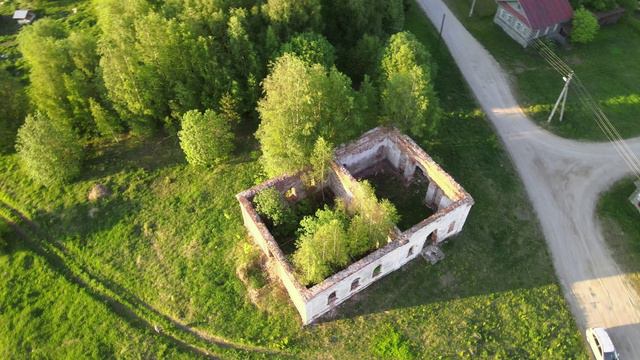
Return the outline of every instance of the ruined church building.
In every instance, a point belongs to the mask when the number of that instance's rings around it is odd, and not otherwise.
[[[282,282],[301,317],[304,325],[308,324],[373,283],[419,256],[423,250],[443,242],[461,231],[474,202],[471,196],[412,140],[395,129],[377,128],[365,133],[360,139],[336,149],[327,185],[336,196],[349,200],[353,195],[351,189],[357,185],[357,176],[386,161],[408,184],[417,176],[425,177],[428,184],[424,202],[436,212],[403,232],[396,227],[386,245],[374,251],[318,284],[308,288],[302,285],[296,278],[294,270],[265,224],[256,211],[252,202],[254,196],[263,189],[273,187],[283,194],[293,191],[299,201],[306,196],[300,175],[289,175],[272,179],[236,195],[240,205],[245,226],[253,240],[263,251]]]

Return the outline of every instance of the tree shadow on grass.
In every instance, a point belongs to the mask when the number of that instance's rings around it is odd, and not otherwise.
[[[111,195],[111,198],[103,198],[94,202],[86,201],[78,203],[68,207],[60,207],[50,211],[45,211],[39,210],[33,214],[32,218],[37,223],[54,239],[67,241],[72,239],[81,245],[85,245],[94,235],[112,228],[130,214],[138,212],[140,208],[139,204],[135,202]]]
[[[12,19],[12,15],[0,15],[0,36],[12,35],[17,33],[19,29],[19,26],[16,21]]]
[[[351,298],[329,313],[319,319],[318,323],[329,322],[340,319],[347,319],[394,310],[459,299],[542,287],[557,283],[551,262],[542,239],[533,239],[520,237],[517,229],[491,229],[483,215],[469,217],[462,234],[451,239],[441,247],[447,257],[433,266],[419,256],[401,268],[387,275]],[[520,245],[531,240],[530,245]]]
[[[217,359],[218,357],[211,353],[219,354],[231,351],[241,358],[251,358],[254,351],[263,355],[278,354],[282,358],[290,357],[275,351],[233,343],[202,333],[159,311],[129,290],[116,282],[104,276],[100,272],[85,264],[52,238],[51,232],[37,223],[30,220],[23,215],[18,215],[19,220],[11,223],[13,230],[22,241],[12,241],[9,251],[18,251],[25,247],[45,259],[51,268],[72,283],[80,287],[95,300],[106,305],[118,316],[130,325],[166,340],[169,344],[199,357]],[[89,205],[83,204],[68,211],[68,216],[72,218],[82,215]],[[102,228],[106,228],[119,218],[114,217],[109,221],[93,227],[90,231],[97,231]],[[58,218],[47,218],[46,213],[39,213],[34,216],[42,221],[56,221]],[[119,206],[126,206],[128,202],[120,201]],[[21,214],[13,208],[15,214]],[[81,233],[82,228],[75,231]]]
[[[141,169],[148,171],[158,170],[167,167],[184,164],[186,163],[184,156],[178,144],[177,137],[155,137],[146,139],[133,137],[128,137],[118,142],[98,142],[91,144],[87,152],[88,157],[85,161],[85,170],[79,180],[87,180],[105,177],[123,171]]]

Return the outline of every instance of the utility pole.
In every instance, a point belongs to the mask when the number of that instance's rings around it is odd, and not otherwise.
[[[473,15],[476,3],[477,0],[473,0],[469,14],[469,17],[472,17]]]
[[[567,77],[563,77],[565,84],[561,93],[558,99],[555,104],[553,109],[548,119],[548,123],[550,123],[556,112],[560,103],[562,103],[560,117],[560,122],[562,122],[564,115],[568,92],[570,84],[575,73],[571,72]]]
[[[442,35],[445,22],[446,16],[446,15],[444,12],[443,14],[440,28],[439,35],[439,41],[440,39],[438,46],[438,50],[440,47],[441,42],[442,44],[443,39]]]

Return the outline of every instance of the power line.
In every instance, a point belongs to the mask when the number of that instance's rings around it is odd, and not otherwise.
[[[597,102],[590,93],[578,75],[576,75],[572,68],[548,47],[544,42],[537,40],[532,46],[554,70],[564,77],[572,76],[574,78],[575,90],[582,105],[587,112],[589,112],[600,129],[613,145],[616,150],[626,164],[638,179],[640,179],[640,160],[630,148],[622,137],[617,129],[602,110]]]

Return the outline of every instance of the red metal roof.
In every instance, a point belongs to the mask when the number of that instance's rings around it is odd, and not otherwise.
[[[573,13],[572,8],[568,0],[519,0],[528,18],[533,29],[540,29],[571,20]]]
[[[573,14],[573,10],[568,0],[518,0],[525,13],[529,23],[533,30],[541,29],[571,20]],[[500,1],[504,5],[509,3],[506,1]],[[509,9],[514,11],[516,9]]]
[[[511,4],[505,1],[501,2],[502,6],[514,16],[520,20],[522,22],[531,28],[531,24],[530,24],[528,19],[515,9],[511,6]]]

